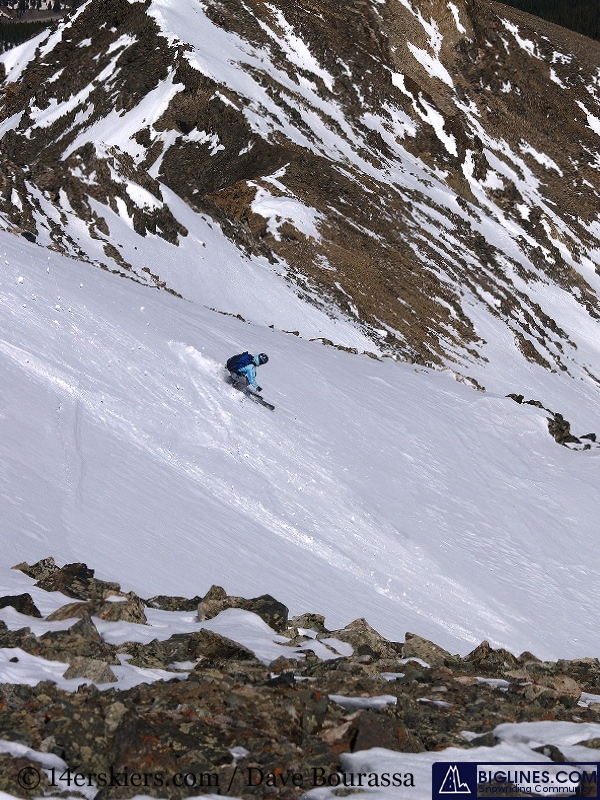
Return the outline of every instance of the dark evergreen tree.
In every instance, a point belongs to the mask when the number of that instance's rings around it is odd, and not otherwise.
[[[600,40],[600,3],[596,0],[502,0],[503,4],[516,8],[594,39]]]
[[[0,52],[3,52],[31,38],[36,35],[47,26],[47,22],[41,22],[6,22],[8,23],[0,22]]]

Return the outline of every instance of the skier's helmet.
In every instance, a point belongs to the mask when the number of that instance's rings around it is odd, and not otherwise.
[[[258,360],[260,365],[266,364],[269,361],[268,356],[264,353],[260,353],[258,356]]]

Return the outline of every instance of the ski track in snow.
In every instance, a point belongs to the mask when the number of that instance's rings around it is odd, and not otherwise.
[[[498,393],[479,394],[444,375],[385,360],[379,363],[222,315],[54,255],[39,263],[40,249],[1,234],[0,246],[5,252],[0,303],[1,488],[3,529],[11,532],[4,551],[3,566],[52,555],[60,562],[85,560],[97,573],[145,596],[161,593],[201,595],[215,582],[248,597],[270,592],[295,612],[320,611],[332,629],[361,616],[396,641],[409,629],[463,654],[484,638],[518,652],[527,648],[541,657],[590,655],[599,642],[593,615],[598,601],[598,572],[594,559],[598,452],[574,453],[555,444],[548,434],[543,410],[516,405]],[[259,370],[265,396],[277,405],[274,414],[253,404],[225,382],[225,358],[245,348],[270,353],[270,362]],[[585,417],[591,389],[582,383],[579,391],[579,412]],[[545,388],[561,386],[552,376]]]

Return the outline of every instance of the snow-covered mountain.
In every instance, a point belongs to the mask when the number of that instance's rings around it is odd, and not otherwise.
[[[214,251],[200,250],[204,216],[212,219],[256,263],[265,258],[308,299],[325,298],[357,321],[379,348],[428,364],[455,362],[459,371],[477,378],[486,359],[506,370],[509,358],[566,372],[576,379],[598,374],[594,344],[598,313],[598,229],[599,44],[496,3],[395,0],[345,5],[326,2],[317,10],[292,3],[151,0],[102,3],[89,0],[61,27],[4,56],[5,78],[1,128],[3,161],[3,226],[35,234],[39,243],[123,271],[145,282],[163,283],[187,297],[244,316],[239,299],[206,290],[218,273]],[[133,240],[123,241],[122,224],[157,245],[151,256]],[[278,324],[266,312],[261,320]]]
[[[598,568],[594,561],[600,452],[591,439],[560,448],[547,429],[567,418],[577,436],[598,431],[598,150],[600,45],[491,2],[376,1],[345,6],[221,2],[88,0],[65,24],[0,57],[5,70],[0,128],[2,158],[0,362],[3,566],[53,555],[60,561],[82,561],[145,596],[166,592],[194,596],[216,583],[247,597],[269,592],[296,612],[323,612],[332,628],[362,616],[392,640],[412,629],[454,652],[466,652],[484,638],[515,651],[530,650],[542,657],[592,656],[597,647]],[[253,405],[224,383],[224,359],[243,348],[270,353],[260,379],[276,413]],[[514,404],[508,393],[540,405]]]

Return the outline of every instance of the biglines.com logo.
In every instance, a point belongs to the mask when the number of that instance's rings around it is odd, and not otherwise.
[[[536,763],[499,764],[499,763],[440,762],[432,765],[432,800],[450,800],[452,796],[458,800],[467,800],[467,796],[474,798],[522,798],[527,795],[537,798],[560,798],[575,797],[598,798],[598,779],[599,765],[595,763],[559,764],[550,762]]]

